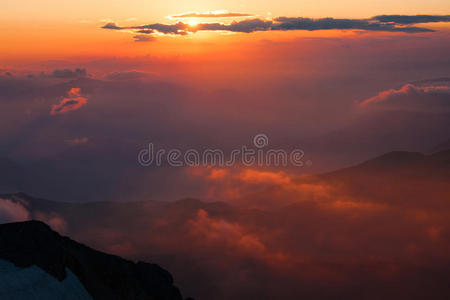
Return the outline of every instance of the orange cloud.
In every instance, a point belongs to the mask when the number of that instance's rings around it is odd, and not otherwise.
[[[440,86],[417,86],[413,84],[407,84],[399,89],[390,89],[379,93],[375,96],[367,99],[358,104],[360,107],[381,106],[385,108],[421,108],[425,109],[429,106],[450,106],[450,101],[441,101],[450,96],[450,87],[444,85]]]
[[[227,221],[223,219],[218,219],[210,217],[207,211],[199,209],[195,218],[188,221],[188,225],[190,229],[190,234],[202,240],[207,247],[219,247],[232,253],[255,258],[272,263],[280,263],[289,259],[286,255],[280,252],[270,251],[262,241],[260,237],[255,233],[248,232],[241,224]]]
[[[208,178],[214,180],[219,180],[225,178],[227,176],[229,176],[229,171],[225,169],[212,169],[209,174]]]
[[[53,105],[50,114],[52,115],[63,114],[68,112],[77,110],[83,106],[87,104],[87,98],[82,96],[81,97],[80,88],[71,88],[71,89],[68,93],[67,98],[65,98],[58,104]]]
[[[251,169],[247,169],[239,174],[239,180],[250,183],[259,183],[280,184],[290,184],[291,180],[289,176],[283,172],[258,171]]]

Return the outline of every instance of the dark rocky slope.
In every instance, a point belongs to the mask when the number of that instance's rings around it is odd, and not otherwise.
[[[180,292],[173,284],[172,275],[157,265],[143,262],[136,263],[111,255],[97,251],[58,234],[43,222],[34,221],[0,224],[0,259],[7,260],[22,268],[36,265],[60,281],[66,279],[66,268],[70,269],[78,278],[92,297],[96,299],[137,299],[142,300],[146,299],[159,300],[178,300],[182,299]]]

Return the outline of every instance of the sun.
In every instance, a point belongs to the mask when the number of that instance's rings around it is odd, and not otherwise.
[[[185,22],[192,27],[194,27],[198,25],[199,23],[199,21],[195,19],[190,19]]]

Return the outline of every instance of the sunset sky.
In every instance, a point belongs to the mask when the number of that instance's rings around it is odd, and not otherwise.
[[[0,223],[36,219],[47,222],[55,229],[95,248],[127,258],[158,263],[172,272],[182,290],[200,300],[259,299],[448,299],[450,252],[449,158],[450,140],[450,0],[229,0],[156,1],[144,0],[0,0]],[[272,151],[299,155],[299,164],[236,161],[229,165],[218,165],[206,160],[198,164],[162,162],[146,159],[153,149],[182,155],[217,149],[228,161],[236,150],[245,148],[260,153]]]
[[[415,1],[366,1],[346,0],[337,2],[332,0],[312,1],[296,1],[280,0],[274,5],[273,1],[148,1],[144,0],[116,1],[97,1],[79,0],[58,1],[4,0],[0,14],[1,42],[0,49],[0,56],[4,63],[8,61],[46,59],[59,59],[71,57],[104,56],[132,56],[148,54],[159,55],[177,55],[202,53],[216,50],[242,40],[244,44],[266,39],[290,39],[297,36],[312,35],[305,32],[291,32],[287,34],[271,33],[259,33],[252,37],[245,34],[234,34],[230,37],[221,33],[208,33],[177,37],[169,37],[159,38],[157,43],[133,43],[133,33],[127,32],[117,34],[99,28],[107,23],[112,22],[125,26],[134,26],[152,23],[172,24],[181,21],[192,24],[205,21],[225,23],[256,18],[267,20],[279,17],[333,18],[367,19],[374,16],[395,14],[408,15],[424,14],[429,15],[447,15],[450,11],[450,3],[444,0]],[[232,13],[248,14],[248,17],[214,18],[190,18],[178,19],[169,17],[187,13],[227,12]],[[341,36],[341,32],[313,33],[313,36]],[[448,28],[447,24],[428,24],[428,27]],[[205,43],[209,44],[213,43],[213,47],[203,47]]]
[[[296,170],[304,173],[323,171],[348,165],[394,149],[423,151],[447,139],[446,132],[436,118],[426,131],[413,113],[446,112],[447,85],[450,42],[450,2],[441,0],[421,1],[277,1],[183,1],[43,1],[7,0],[2,2],[0,25],[0,72],[5,114],[1,131],[6,156],[18,159],[51,159],[72,152],[76,156],[86,150],[93,158],[111,143],[116,143],[118,156],[126,167],[138,148],[155,139],[163,146],[202,147],[218,146],[228,149],[247,142],[261,131],[271,136],[271,142],[284,147],[304,147],[315,162],[309,170]],[[421,138],[406,135],[381,143],[374,138],[365,146],[353,147],[352,151],[329,151],[330,144],[349,145],[348,140],[372,132],[375,125],[380,139],[397,124],[376,121],[391,114],[393,109],[408,112],[408,121],[420,127]],[[431,108],[422,102],[429,97],[438,106]],[[181,170],[169,170],[163,176],[174,176]],[[141,178],[127,183],[131,185],[144,184]],[[161,198],[168,191],[157,184]],[[340,131],[338,140],[329,137],[336,130]]]

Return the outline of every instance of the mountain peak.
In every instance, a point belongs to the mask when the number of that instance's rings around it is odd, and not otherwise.
[[[417,152],[397,151],[392,151],[370,160],[365,163],[384,163],[393,164],[391,163],[397,164],[414,163],[418,161],[425,159],[425,155],[421,153]]]

